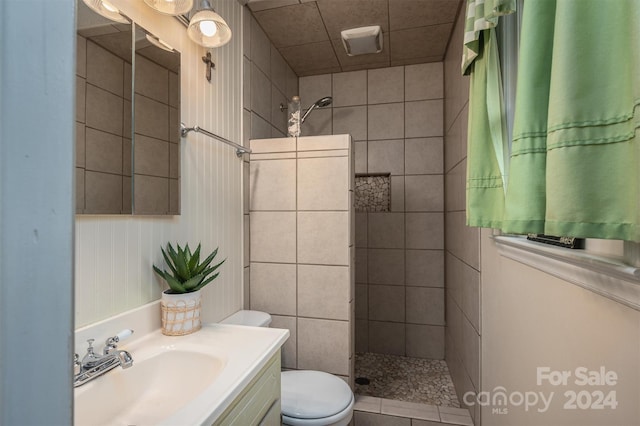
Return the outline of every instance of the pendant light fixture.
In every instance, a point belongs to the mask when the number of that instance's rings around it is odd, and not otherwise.
[[[114,6],[107,0],[83,0],[86,5],[95,12],[104,17],[115,22],[127,24],[130,22],[122,15],[121,16],[119,9]]]
[[[145,3],[152,8],[161,13],[174,16],[180,15],[187,14],[191,11],[193,4],[193,0],[145,0]]]
[[[211,6],[208,0],[201,0],[200,5],[195,13],[190,19],[187,32],[189,37],[195,42],[205,47],[213,48],[222,46],[230,41],[232,35],[231,30],[225,21]]]

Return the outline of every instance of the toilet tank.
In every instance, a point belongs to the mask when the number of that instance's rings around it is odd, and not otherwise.
[[[259,327],[269,327],[272,320],[271,315],[265,312],[248,310],[241,310],[228,317],[221,321],[222,324],[226,324],[241,325]]]

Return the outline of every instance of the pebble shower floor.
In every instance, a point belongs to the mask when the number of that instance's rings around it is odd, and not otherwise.
[[[364,395],[396,400],[459,408],[460,406],[448,368],[444,360],[421,359],[390,355],[371,353],[357,353],[355,364],[355,378],[365,377],[371,382],[367,385],[355,384],[355,394]]]

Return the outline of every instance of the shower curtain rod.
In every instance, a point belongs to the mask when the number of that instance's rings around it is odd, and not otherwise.
[[[233,147],[236,148],[236,155],[241,158],[243,154],[252,152],[251,149],[242,146],[238,144],[199,127],[198,125],[191,127],[186,127],[184,123],[181,123],[180,130],[181,128],[181,136],[184,137],[190,132],[193,131],[197,133],[201,133],[207,136],[217,140]]]

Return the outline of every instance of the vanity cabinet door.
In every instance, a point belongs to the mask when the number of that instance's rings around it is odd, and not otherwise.
[[[258,374],[214,424],[214,426],[225,426],[229,425],[242,426],[266,425],[269,426],[280,424],[280,402],[281,386],[280,351],[278,351]],[[275,417],[273,412],[278,413]]]

